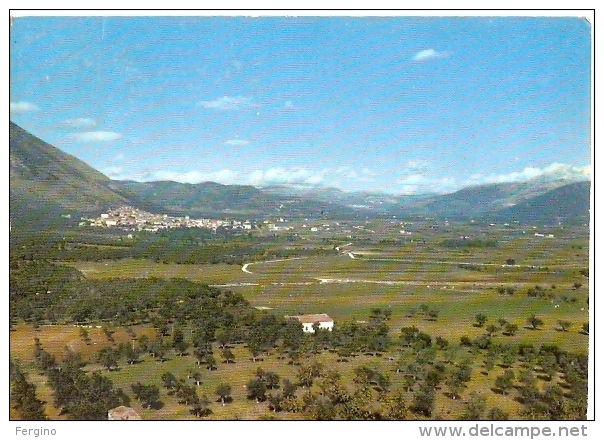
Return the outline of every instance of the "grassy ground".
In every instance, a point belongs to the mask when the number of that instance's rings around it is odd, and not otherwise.
[[[89,278],[138,277],[184,278],[209,284],[229,284],[229,289],[242,293],[253,306],[269,308],[278,315],[305,313],[329,313],[337,323],[346,320],[366,320],[373,307],[388,307],[393,311],[389,324],[393,337],[397,337],[401,327],[414,325],[434,337],[441,336],[458,345],[461,336],[473,338],[486,332],[474,325],[476,313],[484,313],[489,319],[487,325],[503,318],[519,326],[516,336],[504,336],[499,332],[493,337],[500,342],[524,342],[538,345],[554,343],[564,350],[582,353],[588,350],[588,337],[580,333],[582,324],[588,322],[588,280],[577,271],[588,267],[587,237],[583,231],[551,229],[556,238],[534,237],[535,229],[492,228],[485,225],[442,226],[434,231],[427,225],[415,225],[413,236],[400,244],[354,244],[344,249],[356,253],[356,260],[344,253],[327,256],[254,263],[246,267],[251,273],[244,273],[239,265],[186,265],[164,264],[143,260],[70,263]],[[245,384],[253,377],[257,367],[276,372],[283,378],[295,379],[297,369],[271,353],[262,362],[252,363],[244,346],[234,346],[236,364],[220,364],[217,371],[202,370],[203,380],[198,392],[215,401],[214,391],[219,382],[227,382],[233,387],[233,402],[223,407],[220,403],[212,402],[210,419],[255,419],[267,413],[266,404],[246,400]],[[44,348],[61,359],[66,347],[79,352],[92,363],[86,368],[99,369],[94,363],[95,352],[109,344],[100,328],[89,328],[91,343],[85,345],[79,334],[79,328],[71,326],[41,327],[38,331],[20,324],[10,335],[10,356],[26,365],[42,399],[51,402],[52,394],[44,379],[31,368],[34,338],[39,337]],[[161,385],[160,375],[168,370],[184,378],[190,369],[199,369],[192,356],[171,356],[167,362],[159,362],[145,355],[139,365],[121,365],[119,371],[105,372],[115,384],[130,393],[130,385],[137,381]],[[499,366],[485,376],[479,355],[475,362],[472,378],[462,396],[465,400],[473,390],[487,397],[487,407],[499,406],[516,418],[520,405],[510,396],[502,396],[491,391],[495,377],[503,371]],[[394,389],[399,381],[387,359],[359,356],[346,363],[336,363],[334,354],[325,352],[316,356],[317,360],[340,371],[345,379],[350,381],[355,367],[364,363],[378,362],[383,370],[390,371]],[[133,400],[133,407],[146,419],[192,419],[187,407],[179,404],[161,388],[164,405],[160,410],[143,409]],[[456,238],[462,235],[484,238],[495,237],[499,244],[494,248],[451,249],[440,246],[443,238]],[[464,409],[463,399],[454,401],[439,391],[437,395],[437,414],[446,419],[456,419]],[[365,227],[384,233],[383,238],[400,239],[399,225],[376,223]],[[410,310],[424,304],[438,311],[438,319],[431,321],[418,314],[410,315]],[[527,297],[526,290],[537,285],[543,287],[550,298]],[[526,319],[534,314],[545,322],[536,331],[526,327]],[[115,335],[116,343],[130,340],[124,329],[118,329]],[[573,323],[568,332],[558,330],[558,319]],[[515,295],[500,294],[496,291],[499,286],[515,288]],[[60,417],[50,403],[46,408],[51,419]],[[279,413],[278,418],[296,418],[300,415]],[[503,266],[507,258],[515,258],[515,266]],[[137,333],[153,333],[149,328],[134,328]],[[343,238],[341,245],[352,241]]]
[[[256,362],[251,361],[249,351],[243,345],[235,345],[231,347],[235,357],[235,364],[218,363],[218,370],[210,371],[203,366],[198,366],[192,356],[178,356],[171,352],[166,362],[160,362],[148,355],[142,356],[139,363],[130,366],[122,360],[118,370],[108,372],[95,362],[95,351],[110,344],[101,332],[90,331],[91,344],[87,345],[80,339],[78,329],[71,326],[41,327],[37,332],[31,326],[19,325],[11,334],[11,350],[13,358],[17,358],[29,373],[29,380],[36,384],[39,398],[47,402],[46,409],[51,420],[63,418],[52,405],[52,392],[46,381],[32,366],[33,338],[39,337],[45,350],[61,359],[66,345],[83,354],[84,359],[91,362],[84,368],[89,371],[100,371],[112,380],[115,388],[121,388],[133,398],[131,406],[145,419],[196,419],[189,412],[189,407],[178,403],[175,397],[169,394],[162,384],[160,377],[165,372],[170,372],[179,378],[187,378],[187,374],[197,371],[202,372],[202,384],[197,388],[198,395],[207,395],[212,402],[210,406],[212,413],[207,419],[223,420],[244,419],[256,419],[269,413],[266,402],[257,403],[247,398],[246,383],[254,377],[257,368],[275,372],[281,377],[295,381],[298,368],[279,358],[276,352],[269,353]],[[508,412],[515,419],[521,405],[514,400],[515,392],[506,397],[492,391],[495,378],[504,371],[498,365],[487,375],[481,365],[482,355],[475,357],[472,376],[460,399],[454,400],[445,395],[446,387],[442,386],[437,395],[436,406],[438,415],[445,419],[456,419],[464,412],[465,403],[473,390],[486,397],[488,409],[497,406]],[[377,366],[391,377],[392,389],[402,389],[402,375],[395,373],[395,363],[386,357],[377,357],[361,355],[350,358],[348,362],[338,363],[336,355],[328,352],[321,352],[311,358],[321,363],[328,369],[337,369],[345,382],[351,383],[355,368],[361,365]],[[162,407],[158,409],[144,409],[132,396],[130,385],[139,381],[160,387]],[[223,382],[231,384],[233,401],[223,406],[215,394],[216,385]],[[114,336],[116,344],[128,341],[130,337],[124,332],[117,331]],[[301,414],[279,413],[278,417],[284,419],[299,419]],[[458,358],[469,356],[467,348],[460,348]],[[153,332],[139,327],[134,330],[139,334]],[[215,356],[220,359],[218,347],[214,347]],[[315,384],[312,389],[318,393],[319,389]],[[299,388],[299,395],[305,391]],[[192,379],[186,382],[193,385]]]

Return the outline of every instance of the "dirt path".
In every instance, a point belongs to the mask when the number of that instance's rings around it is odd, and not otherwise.
[[[241,269],[244,272],[249,274],[253,274],[253,272],[249,271],[248,268],[251,264],[262,264],[279,262],[297,260],[304,259],[307,257],[296,257],[292,258],[278,259],[272,260],[268,260],[255,262],[247,263],[244,264]]]

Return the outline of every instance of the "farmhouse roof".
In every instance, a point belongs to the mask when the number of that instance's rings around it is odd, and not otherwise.
[[[309,314],[305,315],[293,316],[296,318],[302,323],[315,323],[320,322],[318,323],[327,322],[333,322],[333,318],[326,314]]]
[[[133,408],[124,406],[120,406],[113,409],[109,410],[108,415],[108,420],[141,420],[141,418],[137,412]]]

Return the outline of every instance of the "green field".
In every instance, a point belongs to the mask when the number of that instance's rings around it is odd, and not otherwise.
[[[582,324],[589,322],[588,279],[579,271],[589,267],[587,236],[581,231],[555,230],[556,238],[538,237],[516,230],[483,231],[481,237],[496,237],[497,245],[493,247],[446,247],[442,241],[475,232],[473,225],[456,225],[446,232],[417,227],[416,235],[423,237],[391,243],[398,231],[388,229],[387,222],[366,226],[382,232],[379,238],[360,240],[333,238],[334,246],[353,243],[329,255],[253,261],[244,266],[229,264],[175,264],[133,259],[119,260],[63,262],[81,271],[87,279],[109,280],[117,278],[182,278],[242,294],[253,306],[278,316],[327,312],[334,319],[336,328],[344,322],[365,322],[376,307],[390,310],[388,325],[392,339],[397,340],[401,328],[414,326],[433,337],[444,337],[457,352],[457,358],[472,358],[472,375],[459,401],[447,397],[443,388],[437,393],[435,414],[444,419],[459,419],[472,391],[481,392],[489,408],[499,406],[516,419],[522,407],[513,394],[503,396],[492,391],[494,378],[502,373],[503,368],[497,365],[487,375],[482,366],[483,353],[459,345],[462,336],[473,340],[485,334],[485,327],[476,326],[476,314],[484,314],[492,325],[502,318],[519,327],[515,335],[503,335],[501,327],[494,331],[491,340],[494,344],[531,344],[538,346],[552,344],[569,353],[587,353],[589,337],[582,332]],[[129,365],[122,361],[117,371],[103,371],[119,387],[129,393],[131,383],[138,381],[160,386],[162,409],[143,409],[134,399],[131,404],[145,419],[183,419],[196,418],[161,387],[160,375],[167,371],[184,378],[191,369],[202,371],[202,383],[198,388],[198,395],[206,394],[212,401],[210,419],[258,419],[270,413],[266,402],[257,403],[247,399],[245,386],[259,366],[294,381],[299,367],[285,362],[274,348],[265,354],[262,362],[251,362],[249,350],[241,343],[232,347],[237,362],[230,364],[219,363],[216,372],[195,364],[194,356],[177,356],[172,352],[164,363],[143,354],[139,364]],[[94,357],[100,348],[109,344],[98,329],[93,328],[91,345],[84,344],[73,326],[43,326],[36,331],[29,325],[19,324],[11,334],[11,357],[20,360],[28,370],[41,398],[52,402],[51,389],[32,364],[33,338],[38,336],[44,348],[60,358],[66,346],[80,353],[88,360],[87,371],[103,370]],[[342,363],[333,351],[319,350],[312,356],[329,370],[337,370],[350,388],[356,367],[371,364],[390,376],[393,390],[402,390],[402,376],[396,373],[394,360],[402,354],[395,346],[385,357],[358,355]],[[233,402],[223,406],[215,401],[214,390],[221,381],[232,385]],[[539,317],[544,323],[533,330],[526,322],[531,315]],[[304,418],[301,413],[279,412],[275,417],[289,419]],[[308,236],[304,247],[325,246],[325,242]],[[155,334],[150,324],[136,326],[136,333]],[[115,344],[131,340],[123,329],[118,329]],[[52,405],[46,405],[50,418],[63,418]],[[539,388],[563,379],[559,372],[552,381],[539,380]],[[417,311],[423,308],[435,311],[433,319]],[[558,321],[568,321],[571,325],[563,332]],[[220,351],[214,342],[214,353],[218,360]],[[531,290],[540,294],[530,297]],[[514,264],[505,264],[512,257]]]

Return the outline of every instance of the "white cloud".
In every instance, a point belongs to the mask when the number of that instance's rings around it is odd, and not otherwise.
[[[74,129],[91,129],[97,126],[97,122],[90,118],[74,118],[72,119],[68,119],[62,122],[62,126],[67,128]]]
[[[88,131],[90,132],[76,133],[71,135],[74,140],[81,142],[100,142],[113,141],[121,138],[123,136],[120,134],[115,132],[105,131]]]
[[[422,159],[415,159],[417,160],[412,160],[407,162],[405,165],[407,171],[410,172],[422,173],[427,172],[431,164],[429,161]]]
[[[567,164],[553,163],[543,168],[533,167],[527,167],[522,170],[503,174],[491,174],[487,175],[477,174],[472,175],[466,183],[473,185],[496,183],[515,182],[521,182],[537,178],[548,180],[555,180],[559,179],[573,181],[588,180],[591,175],[591,166],[577,167]]]
[[[226,141],[225,140],[225,144],[231,146],[243,146],[249,144],[250,142],[249,140],[241,139],[230,139]]]
[[[251,172],[248,178],[249,184],[257,186],[264,186],[276,184],[296,184],[317,185],[323,182],[329,170],[312,171],[305,168],[282,168],[278,167],[265,170],[256,170]]]
[[[224,111],[240,110],[244,109],[249,108],[259,107],[259,105],[253,102],[251,98],[243,96],[236,96],[234,97],[224,96],[211,101],[200,101],[198,105],[208,109],[212,109]]]
[[[192,171],[182,172],[162,170],[146,174],[142,180],[147,181],[173,181],[183,183],[189,183],[193,184],[210,181],[225,184],[239,184],[242,182],[238,182],[238,173],[228,169],[218,171],[208,172]]]
[[[103,172],[105,175],[112,179],[116,179],[118,180],[122,179],[123,168],[122,167],[112,166],[114,167],[109,167],[104,169]]]
[[[417,52],[412,58],[412,61],[420,62],[427,61],[433,59],[448,57],[449,53],[447,52],[439,52],[433,49],[428,49]]]
[[[16,102],[10,102],[10,112],[17,113],[24,113],[38,111],[39,107],[29,102],[23,101],[18,101]]]

